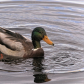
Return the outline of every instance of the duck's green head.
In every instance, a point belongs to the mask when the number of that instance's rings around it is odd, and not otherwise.
[[[40,42],[42,40],[43,40],[47,43],[51,45],[53,45],[55,44],[51,41],[49,39],[45,31],[42,27],[36,27],[32,32],[32,37],[31,35],[32,41],[34,48],[40,48],[41,47]]]

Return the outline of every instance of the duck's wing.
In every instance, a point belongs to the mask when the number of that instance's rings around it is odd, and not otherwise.
[[[17,40],[15,41],[22,39],[22,40],[26,40],[23,36],[18,33],[5,29],[0,27],[0,33],[5,33],[3,34],[10,35],[5,38],[10,38],[12,40]]]
[[[3,28],[0,28],[0,44],[5,45],[5,46],[10,48],[14,50],[17,50],[18,46],[20,48],[19,46],[22,46],[22,44],[25,40],[26,42],[26,38],[25,38],[21,35],[17,33],[11,31]],[[15,48],[15,46],[16,46],[16,47]]]
[[[27,38],[17,33],[11,31],[0,27],[0,51],[6,54],[6,55],[7,53],[11,55],[12,53],[15,53],[21,51],[21,50],[26,50],[26,49],[30,48],[30,44],[32,45],[31,40],[27,39]],[[31,48],[32,49],[32,47]],[[6,53],[6,52],[8,52]],[[22,53],[20,52],[20,53]],[[5,50],[5,51],[4,50]],[[9,52],[9,53],[8,53]],[[10,53],[11,53],[11,54]]]

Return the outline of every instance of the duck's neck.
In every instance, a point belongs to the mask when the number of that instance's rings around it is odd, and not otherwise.
[[[35,41],[32,41],[34,48],[34,49],[39,48],[41,48],[40,41],[39,41],[33,40]]]

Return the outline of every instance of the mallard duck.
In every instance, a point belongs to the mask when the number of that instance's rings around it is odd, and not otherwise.
[[[35,57],[39,57],[44,55],[44,52],[42,48],[41,47],[40,41],[42,40],[51,45],[54,45],[52,41],[51,42],[47,36],[46,32],[45,31],[42,27],[36,27],[32,32],[32,36],[31,34],[32,41],[24,36],[21,35],[12,31],[5,29],[0,27],[0,51],[1,55],[0,53],[0,59],[2,59],[10,57],[26,58]]]

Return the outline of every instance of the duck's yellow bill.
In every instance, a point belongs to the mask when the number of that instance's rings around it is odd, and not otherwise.
[[[55,46],[54,45],[54,43],[50,40],[49,40],[48,36],[45,35],[43,39],[47,44]]]

